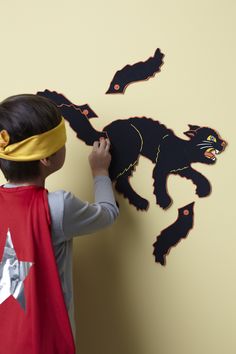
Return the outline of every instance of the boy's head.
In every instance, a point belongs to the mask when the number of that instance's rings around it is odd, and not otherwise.
[[[54,103],[48,99],[43,97],[31,94],[23,94],[9,97],[0,103],[0,132],[6,131],[9,136],[9,147],[14,146],[13,144],[21,142],[28,138],[35,136],[43,137],[42,133],[48,132],[58,127],[62,121],[62,117],[60,112]],[[60,168],[63,164],[65,155],[65,148],[63,147],[56,152],[47,156],[31,161],[10,160],[8,157],[4,158],[0,158],[0,167],[6,179],[12,182],[24,182],[31,181],[40,176],[42,168],[46,167],[49,174]],[[48,158],[52,160],[53,166],[49,162]],[[53,144],[53,135],[51,141]]]

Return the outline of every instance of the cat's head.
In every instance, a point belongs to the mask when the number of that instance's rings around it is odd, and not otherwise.
[[[192,146],[191,152],[194,162],[200,162],[208,164],[214,164],[216,161],[216,155],[221,153],[225,148],[227,144],[220,136],[216,131],[210,128],[206,127],[201,127],[194,125],[189,125],[189,130],[183,133],[190,138],[191,148]]]

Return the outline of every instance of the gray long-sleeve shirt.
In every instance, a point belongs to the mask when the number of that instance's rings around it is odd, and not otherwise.
[[[76,236],[92,233],[113,223],[119,212],[115,201],[111,181],[109,177],[105,176],[98,176],[94,178],[95,203],[91,204],[83,201],[73,195],[72,193],[61,190],[54,192],[48,193],[48,200],[51,217],[51,227],[52,241],[65,300],[66,306],[70,312],[73,305],[72,272],[72,239]],[[19,187],[20,186],[8,183],[3,186],[7,188]]]

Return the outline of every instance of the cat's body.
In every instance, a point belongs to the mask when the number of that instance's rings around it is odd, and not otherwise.
[[[95,130],[88,119],[67,99],[63,95],[46,90],[45,92],[39,94],[47,97],[56,102],[60,107],[62,114],[67,120],[79,138],[87,144],[91,145],[102,136],[108,136],[111,142],[112,161],[109,170],[111,179],[115,182],[115,188],[121,193],[138,209],[145,210],[148,206],[148,201],[140,196],[130,185],[129,179],[141,155],[154,162],[153,176],[154,182],[154,192],[157,204],[164,208],[170,207],[171,199],[167,191],[167,179],[169,174],[176,174],[191,180],[196,186],[196,192],[199,197],[204,197],[210,194],[211,189],[209,181],[200,173],[192,168],[191,164],[197,162],[208,164],[214,164],[216,160],[215,154],[222,152],[227,144],[222,140],[216,131],[210,128],[189,125],[190,129],[184,133],[191,139],[188,140],[182,139],[176,136],[172,130],[168,129],[161,123],[150,118],[142,117],[136,117],[117,120],[104,127],[103,131],[101,132]]]
[[[217,154],[224,149],[225,144],[214,130],[206,127],[201,128],[194,126],[190,126],[191,130],[184,133],[192,139],[185,140],[175,136],[174,132],[158,122],[152,119],[143,117],[141,118],[136,117],[127,119],[114,121],[103,129],[107,134],[111,141],[112,145],[112,162],[110,168],[110,175],[112,179],[116,181],[115,188],[128,199],[130,203],[135,205],[137,209],[146,209],[148,206],[148,201],[139,196],[132,188],[129,182],[129,178],[132,174],[134,167],[137,163],[140,155],[145,157],[152,161],[155,165],[153,172],[154,186],[154,192],[157,204],[166,209],[171,203],[171,199],[167,191],[167,178],[169,174],[177,174],[192,180],[197,187],[196,192],[200,198],[206,196],[211,192],[210,184],[204,176],[191,167],[191,163],[200,162],[207,164],[212,164],[215,162],[214,149]],[[207,150],[212,149],[211,153],[213,157],[205,157],[202,146]],[[206,139],[212,136],[218,141],[214,142]],[[203,145],[197,146],[198,141]]]

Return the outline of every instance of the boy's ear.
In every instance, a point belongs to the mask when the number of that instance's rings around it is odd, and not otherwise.
[[[40,158],[40,162],[46,167],[50,167],[51,163],[51,161],[49,157],[41,159]]]

